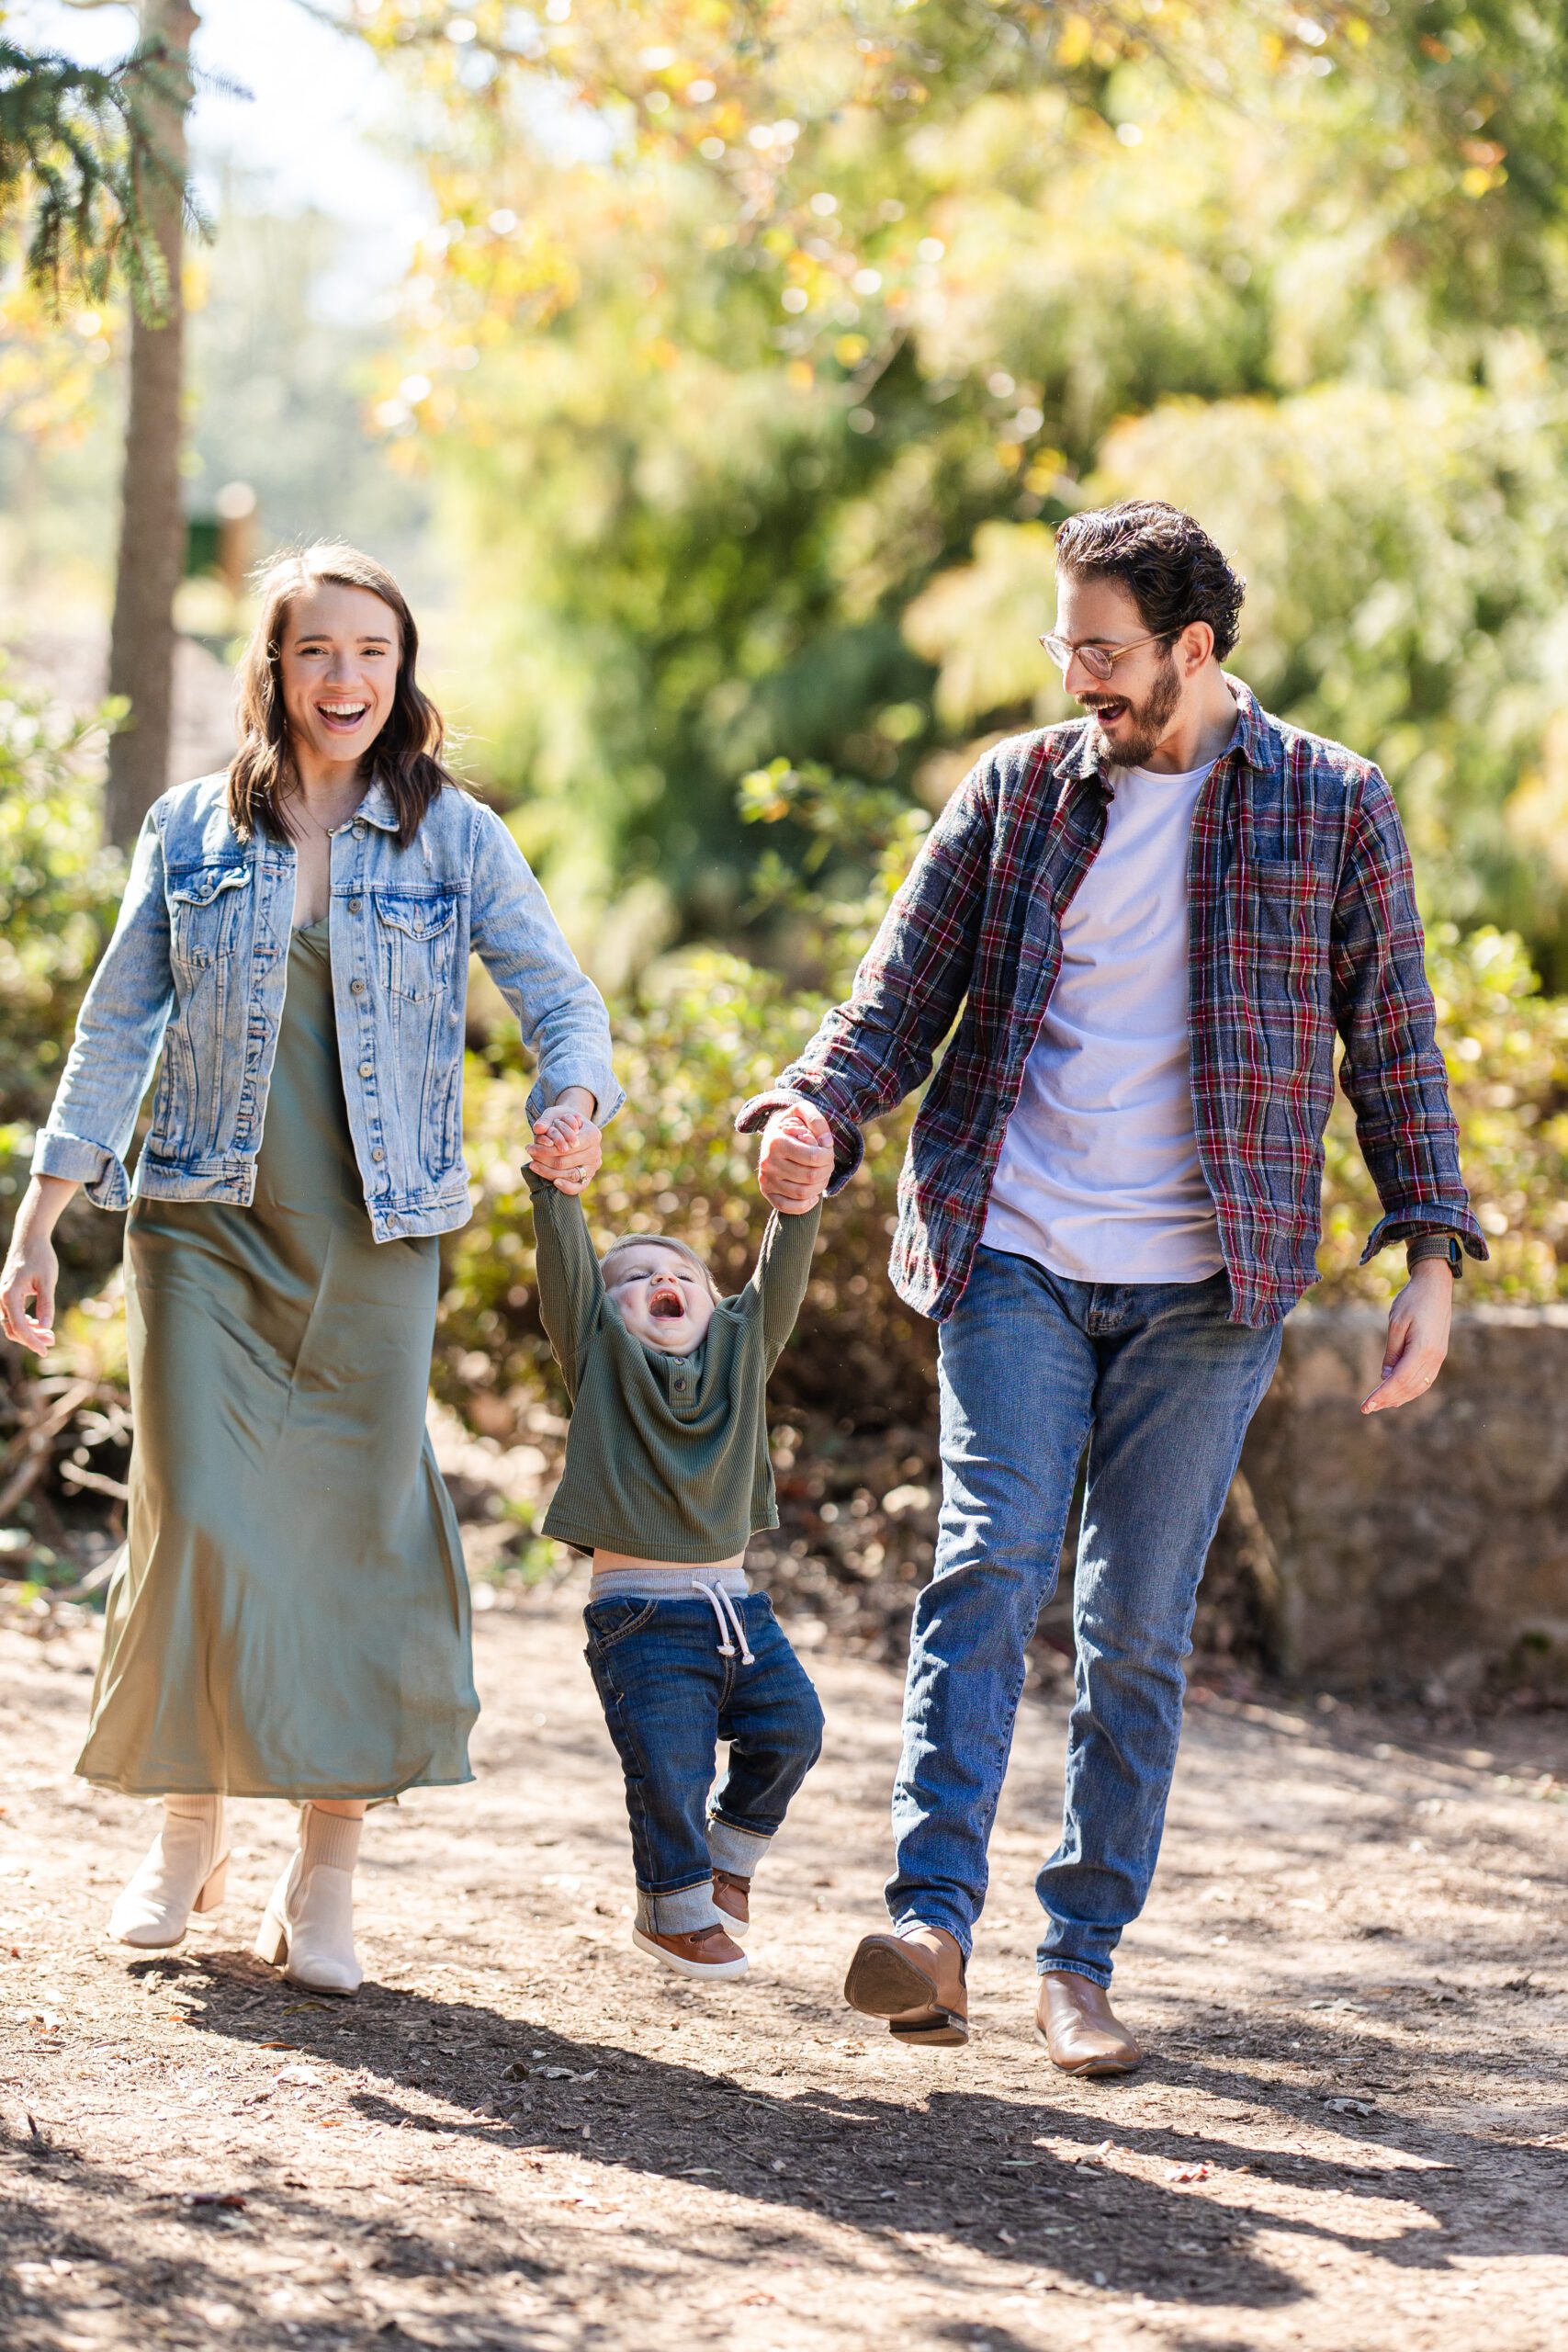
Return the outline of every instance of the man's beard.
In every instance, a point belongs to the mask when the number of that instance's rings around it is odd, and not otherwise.
[[[1140,705],[1125,700],[1120,705],[1124,713],[1113,738],[1097,725],[1098,746],[1104,763],[1128,768],[1142,766],[1156,750],[1179,705],[1180,684],[1173,652],[1167,650],[1150,692]],[[1086,706],[1096,716],[1102,704],[1115,707],[1119,699],[1107,695]]]

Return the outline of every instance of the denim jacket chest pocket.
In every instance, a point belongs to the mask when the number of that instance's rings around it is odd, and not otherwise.
[[[251,880],[250,864],[229,860],[171,874],[167,889],[170,922],[170,955],[175,973],[192,979],[233,954],[243,892]]]
[[[169,1028],[149,1136],[150,1148],[163,1157],[205,1159],[216,1151],[231,1109],[234,1091],[231,1028],[235,998],[243,1007],[246,966],[239,952],[246,942],[242,911],[249,906],[253,866],[231,858],[171,871],[167,885],[170,965],[180,1012]]]
[[[416,897],[380,892],[374,895],[379,979],[391,997],[417,1005],[446,993],[452,982],[457,928],[457,891]]]

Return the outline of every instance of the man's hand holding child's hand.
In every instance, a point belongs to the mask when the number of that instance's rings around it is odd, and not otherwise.
[[[569,1097],[582,1091],[573,1089],[532,1123],[528,1165],[564,1194],[579,1195],[598,1171],[602,1157],[602,1134],[591,1117],[570,1105]]]
[[[823,1196],[834,1170],[835,1153],[831,1129],[818,1110],[803,1103],[792,1103],[772,1115],[764,1127],[759,1164],[759,1183],[764,1198],[783,1215],[801,1215],[815,1207]]]

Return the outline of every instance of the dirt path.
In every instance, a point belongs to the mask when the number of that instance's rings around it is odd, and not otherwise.
[[[318,2003],[279,1984],[245,1949],[288,1830],[282,1807],[241,1805],[228,1905],[173,1955],[138,1960],[102,1940],[102,1917],[148,1834],[145,1815],[71,1779],[96,1634],[0,1635],[6,1707],[0,1850],[0,2340],[21,2352],[118,2346],[614,2347],[1034,2347],[1063,2340],[1195,2352],[1305,2346],[1325,2352],[1538,2352],[1568,2337],[1568,1733],[1514,1728],[1491,1753],[1425,1747],[1370,1716],[1211,1702],[1194,1706],[1156,1903],[1123,1951],[1121,1997],[1154,2052],[1134,2082],[1096,2087],[1054,2078],[1029,2032],[1033,1872],[1058,1785],[1059,1708],[1029,1708],[994,1849],[995,1892],[972,1982],[977,2036],[966,2052],[900,2052],[843,2009],[838,1987],[853,1937],[878,1916],[897,1679],[868,1663],[817,1659],[830,1746],[771,1865],[748,1983],[693,1989],[651,1971],[628,1947],[626,1845],[618,1789],[582,1664],[574,1604],[559,1594],[479,1618],[478,1786],[413,1798],[368,1830],[359,1916],[371,1981],[354,2004]]]

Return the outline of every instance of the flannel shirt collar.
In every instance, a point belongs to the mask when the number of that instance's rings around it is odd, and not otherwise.
[[[1234,752],[1250,767],[1263,771],[1274,765],[1274,752],[1269,733],[1270,722],[1249,688],[1233,674],[1225,672],[1226,683],[1237,707],[1236,732],[1226,756]],[[1096,732],[1092,718],[1080,721],[1077,740],[1063,763],[1068,778],[1105,785],[1105,772],[1096,747]]]

